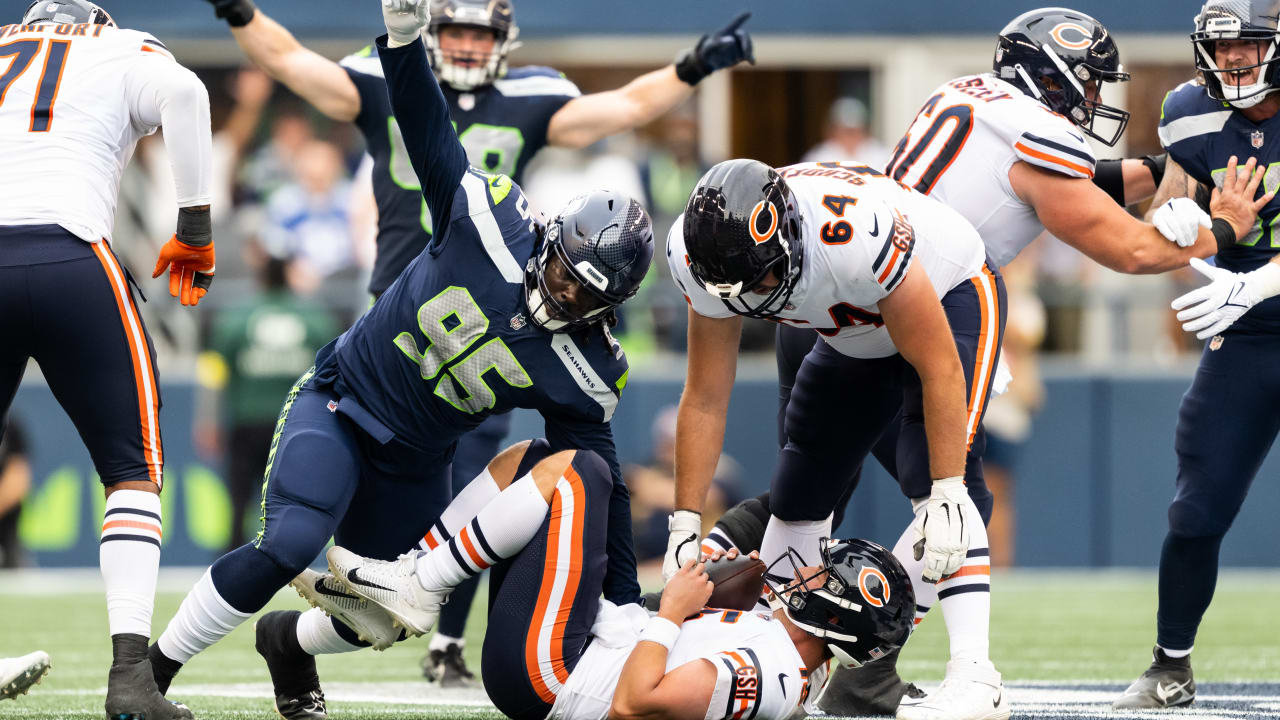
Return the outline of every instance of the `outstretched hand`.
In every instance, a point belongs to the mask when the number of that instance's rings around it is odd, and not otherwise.
[[[409,44],[416,40],[429,21],[428,6],[429,0],[381,0],[383,19],[387,29],[390,46],[395,47]]]
[[[1243,167],[1239,167],[1237,156],[1230,156],[1221,188],[1215,188],[1212,193],[1210,205],[1210,213],[1211,217],[1225,219],[1232,227],[1238,240],[1244,239],[1252,229],[1259,213],[1274,197],[1280,185],[1254,200],[1259,186],[1266,174],[1266,167],[1258,167],[1255,158],[1250,157]]]

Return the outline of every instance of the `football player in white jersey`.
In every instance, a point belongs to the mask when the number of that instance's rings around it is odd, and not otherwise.
[[[454,512],[471,504],[465,492],[441,515],[446,541],[432,551],[407,555],[394,562],[372,561],[335,546],[327,553],[333,579],[360,578],[346,588],[408,628],[430,623],[440,594],[492,564],[492,596],[482,658],[486,692],[501,712],[516,720],[633,718],[782,720],[809,700],[811,679],[817,684],[830,657],[845,665],[862,665],[899,648],[910,634],[913,596],[905,571],[888,550],[864,540],[832,541],[822,538],[808,567],[789,552],[773,571],[783,578],[768,587],[781,601],[779,610],[763,612],[705,607],[714,589],[701,562],[691,561],[667,582],[656,615],[637,604],[615,605],[600,598],[608,534],[631,529],[608,527],[607,510],[613,483],[606,462],[589,450],[552,451],[544,439],[511,446],[488,465],[487,476],[502,490],[475,513]]]
[[[99,550],[113,651],[105,706],[108,717],[160,719],[192,717],[187,708],[168,702],[157,691],[147,654],[162,533],[160,498],[164,461],[158,417],[160,405],[154,350],[136,305],[132,278],[110,247],[120,177],[138,139],[162,126],[172,159],[179,208],[176,233],[162,248],[153,276],[170,271],[169,291],[185,305],[195,305],[208,289],[215,261],[210,221],[211,141],[208,97],[203,84],[148,33],[118,28],[105,10],[85,0],[39,0],[31,4],[19,23],[0,27],[0,58],[8,58],[8,69],[0,79],[0,152],[7,159],[0,171],[0,349],[0,423],[8,408],[30,357],[37,361],[50,387],[85,442],[107,495]]]
[[[894,553],[909,569],[913,584],[936,583],[949,593],[942,603],[952,635],[951,705],[983,707],[992,718],[1009,716],[999,674],[988,658],[985,622],[956,626],[956,612],[986,618],[989,608],[989,564],[985,528],[964,484],[980,467],[971,447],[981,421],[999,353],[1006,295],[998,272],[985,259],[981,238],[961,215],[864,165],[831,163],[802,164],[776,171],[756,161],[736,160],[716,165],[703,177],[668,237],[668,264],[690,303],[688,375],[678,414],[676,508],[700,513],[723,439],[726,412],[736,367],[742,315],[815,330],[823,338],[801,364],[786,412],[786,441],[772,482],[769,519],[760,554],[768,564],[793,547],[807,564],[817,556],[817,539],[830,533],[831,515],[854,470],[889,426],[899,426],[895,474],[918,513]]]

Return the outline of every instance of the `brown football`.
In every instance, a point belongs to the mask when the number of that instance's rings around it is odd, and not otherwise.
[[[743,555],[733,559],[721,559],[715,562],[706,562],[706,570],[715,587],[707,603],[708,607],[743,610],[753,610],[763,590],[763,577],[766,567],[762,561]]]

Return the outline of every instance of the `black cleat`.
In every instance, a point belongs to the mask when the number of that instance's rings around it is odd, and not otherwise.
[[[898,674],[896,667],[898,650],[882,658],[858,668],[846,668],[838,665],[833,671],[826,690],[818,701],[818,707],[828,715],[843,716],[895,715],[904,697],[918,698],[926,695],[913,685],[905,683]]]
[[[1181,658],[1169,658],[1158,646],[1153,649],[1153,662],[1145,672],[1127,688],[1125,692],[1113,703],[1113,709],[1157,709],[1189,706],[1194,700],[1196,691],[1189,655]]]
[[[441,688],[454,688],[475,687],[475,676],[466,666],[461,647],[455,643],[449,643],[444,650],[431,650],[422,662],[423,675],[429,682],[438,683]]]
[[[149,647],[148,655],[158,691],[163,695],[167,695],[170,686],[174,678],[183,666],[180,662],[171,659],[164,655],[156,643]]]
[[[320,686],[314,657],[302,650],[297,639],[297,624],[301,613],[297,611],[272,611],[262,616],[255,624],[255,649],[266,661],[273,683],[276,712],[286,720],[327,720],[327,711],[324,696]]]
[[[190,720],[194,716],[186,706],[169,701],[159,692],[148,655],[147,638],[137,634],[118,634],[112,636],[114,662],[109,673],[105,710],[108,720]]]

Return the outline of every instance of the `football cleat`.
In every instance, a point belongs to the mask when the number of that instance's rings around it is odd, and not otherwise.
[[[1007,720],[1011,714],[1010,704],[1004,692],[1001,676],[990,662],[974,663],[954,660],[948,663],[945,679],[935,691],[920,699],[902,703],[898,706],[896,717],[900,720]]]
[[[378,605],[391,615],[396,626],[404,628],[408,634],[415,636],[426,634],[434,627],[442,604],[446,601],[451,590],[432,591],[425,589],[419,581],[416,572],[416,553],[402,554],[397,561],[382,561],[365,558],[335,545],[326,552],[329,570],[349,591]]]
[[[36,651],[20,657],[0,659],[0,699],[13,699],[20,695],[25,694],[47,674],[51,667],[49,655],[43,651]]]
[[[449,643],[444,650],[435,649],[430,651],[423,659],[422,664],[424,677],[430,682],[437,683],[442,689],[475,687],[475,676],[467,667],[462,653],[462,649],[457,643]]]
[[[385,610],[362,597],[352,594],[330,574],[306,569],[289,583],[299,595],[313,607],[340,621],[357,634],[359,639],[370,644],[374,650],[383,651],[399,639],[400,632],[394,625],[393,619]]]
[[[109,720],[190,720],[194,716],[186,706],[168,700],[159,692],[148,653],[147,638],[140,635],[122,633],[112,636],[113,654],[116,658],[109,671],[105,711]]]
[[[1153,651],[1153,662],[1145,672],[1127,688],[1125,692],[1113,702],[1113,709],[1156,709],[1188,706],[1194,701],[1196,690],[1189,655],[1181,658],[1170,658],[1157,646]]]
[[[314,657],[302,650],[297,641],[297,623],[301,613],[297,611],[273,611],[265,614],[255,623],[255,649],[265,660],[272,679],[275,709],[284,720],[328,720],[324,696],[320,686]]]

